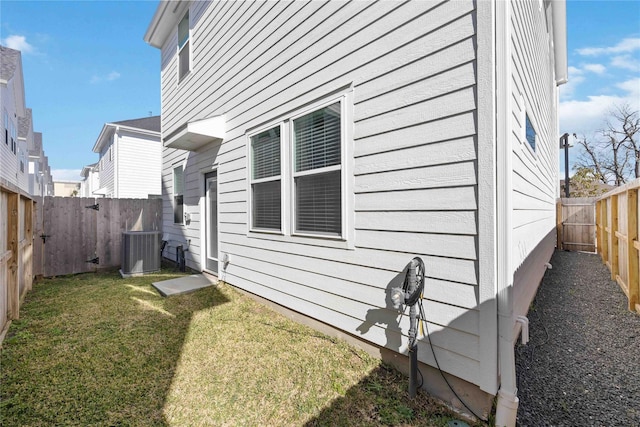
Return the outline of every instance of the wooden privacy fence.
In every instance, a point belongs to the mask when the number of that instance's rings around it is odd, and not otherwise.
[[[640,187],[640,178],[632,182],[611,191],[598,198],[596,205],[596,217],[598,241],[597,251],[611,272],[611,276],[620,286],[628,298],[628,309],[640,312],[639,265],[640,250],[638,213],[639,209],[638,191]]]
[[[589,198],[561,198],[557,203],[557,248],[572,251],[579,251],[596,252],[596,212],[595,207],[596,197]]]
[[[162,199],[111,199],[45,197],[43,204],[43,232],[40,237],[43,243],[42,270],[45,277],[96,271],[97,269],[119,267],[121,262],[122,231],[162,231]]]
[[[27,291],[31,289],[33,281],[33,209],[34,201],[12,185],[0,181],[0,343],[11,320],[19,318],[20,301]]]

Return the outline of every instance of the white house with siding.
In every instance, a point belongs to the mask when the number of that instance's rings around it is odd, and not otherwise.
[[[0,150],[0,177],[6,183],[13,186],[28,194],[28,168],[25,172],[25,159],[27,151],[26,130],[31,123],[30,112],[26,107],[25,99],[21,52],[4,46],[0,46],[0,112],[2,119]],[[27,109],[30,113],[27,124]]]
[[[81,182],[80,193],[81,197],[95,197],[94,192],[100,188],[99,181],[99,173],[96,169],[97,167],[97,163],[94,163],[83,167],[80,174],[81,178]]]
[[[121,121],[105,124],[93,148],[94,152],[99,154],[99,160],[93,170],[98,173],[99,188],[94,189],[92,196],[102,196],[112,198],[147,198],[161,195],[162,147],[160,136],[160,115]]]
[[[51,176],[46,174],[43,167],[38,167],[46,164],[46,157],[42,148],[42,134],[34,131],[32,110],[26,107],[21,52],[4,46],[0,46],[0,112],[2,120],[0,126],[0,181],[6,186],[12,187],[12,190],[34,196],[47,195],[40,190],[47,183],[51,184]]]
[[[430,335],[420,340],[418,353],[426,389],[461,409],[462,405],[439,377],[429,343],[456,392],[475,413],[485,416],[497,394],[497,425],[514,425],[518,403],[513,348],[525,316],[554,249],[558,166],[558,86],[567,80],[565,1],[456,1],[392,2],[160,2],[144,38],[161,52],[164,231],[167,239],[189,243],[187,266],[218,275],[222,280],[323,325],[400,365],[406,358],[408,319],[393,309],[388,290],[402,283],[408,262],[419,255],[427,266],[424,302]]]

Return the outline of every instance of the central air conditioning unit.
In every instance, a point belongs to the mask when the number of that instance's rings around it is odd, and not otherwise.
[[[160,251],[161,241],[161,233],[158,231],[143,232],[139,231],[128,231],[122,233],[122,261],[120,273],[124,277],[129,277],[159,271],[161,266],[161,255]]]

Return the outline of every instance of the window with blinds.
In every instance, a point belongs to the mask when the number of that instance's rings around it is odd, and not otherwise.
[[[190,37],[189,12],[187,12],[180,22],[178,26],[178,77],[180,81],[190,70]]]
[[[183,166],[181,165],[173,169],[174,201],[173,205],[174,219],[174,224],[183,224],[183,212],[184,214],[183,205],[184,179],[183,178]]]
[[[249,201],[249,230],[255,232],[268,232],[290,237],[297,236],[308,236],[346,239],[344,196],[346,192],[344,178],[344,148],[345,142],[343,109],[345,96],[335,101],[318,104],[316,108],[281,118],[277,124],[248,135]]]
[[[276,126],[251,137],[251,184],[252,228],[257,229],[280,231],[282,222],[281,215],[281,132],[280,126]]]
[[[295,191],[294,209],[295,215],[295,232],[316,234],[341,235],[342,230],[341,157],[342,146],[341,123],[341,103],[338,102],[293,120],[293,132],[294,162],[293,175]]]

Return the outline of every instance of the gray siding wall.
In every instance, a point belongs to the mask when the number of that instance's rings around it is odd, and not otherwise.
[[[203,176],[215,164],[218,169],[220,252],[229,254],[230,263],[220,277],[227,282],[393,350],[406,352],[408,319],[391,309],[388,288],[401,285],[404,267],[416,255],[423,257],[427,270],[425,305],[431,335],[441,368],[494,393],[497,373],[491,360],[480,369],[480,340],[495,340],[495,331],[481,330],[478,301],[477,178],[475,14],[473,1],[434,2],[264,2],[196,2],[191,5],[193,60],[192,74],[177,83],[176,35],[170,36],[162,50],[162,129],[165,137],[188,121],[225,114],[226,134],[223,144],[211,144],[194,153],[164,148],[163,159],[164,226],[166,239],[192,240],[187,264],[200,270]],[[345,87],[353,87],[352,200],[353,239],[348,246],[325,240],[248,234],[246,132]],[[173,166],[186,164],[184,210],[193,213],[190,225],[172,224]],[[422,340],[419,356],[424,362],[435,365],[426,339]]]
[[[512,92],[513,170],[513,228],[514,266],[516,270],[547,234],[555,229],[555,201],[557,197],[558,177],[558,151],[557,90],[555,82],[553,57],[550,53],[552,34],[552,19],[547,20],[548,11],[543,2],[512,2],[512,73],[513,79]],[[535,150],[532,150],[525,137],[525,114],[528,116],[536,132]]]
[[[517,2],[512,2],[511,15],[512,63],[512,104],[513,176],[513,267],[515,272],[514,291],[514,307],[516,315],[526,314],[545,270],[544,263],[548,262],[555,244],[556,210],[555,204],[558,190],[558,136],[557,108],[558,90],[555,84],[554,61],[551,49],[553,35],[551,5],[545,6],[544,2]],[[536,132],[535,151],[526,139],[526,116],[528,116]]]

